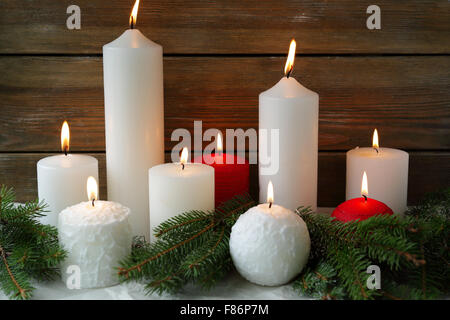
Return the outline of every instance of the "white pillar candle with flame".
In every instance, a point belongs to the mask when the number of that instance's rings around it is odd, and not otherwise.
[[[98,186],[95,178],[89,177],[87,181],[87,191],[89,201],[77,204],[64,209],[59,215],[59,241],[68,254],[61,266],[62,279],[66,284],[81,288],[92,288],[112,286],[118,283],[117,268],[119,264],[131,251],[132,238],[131,227],[129,223],[130,209],[115,202],[97,200]],[[76,271],[80,272],[79,284],[76,276],[71,276]]]
[[[68,123],[64,121],[61,132],[61,147],[64,154],[47,157],[42,159],[37,162],[37,171],[38,193],[39,200],[45,202],[48,206],[46,216],[40,217],[41,223],[57,226],[58,214],[65,208],[84,200],[86,191],[85,186],[86,180],[90,175],[98,179],[98,162],[96,158],[87,155],[73,154],[68,154],[69,149],[70,135]]]
[[[164,118],[163,95],[163,68],[162,47],[145,37],[139,30],[135,29],[139,1],[135,2],[130,19],[130,29],[126,30],[120,37],[103,47],[104,82],[105,104],[105,125],[108,199],[119,202],[131,208],[132,214],[130,221],[135,235],[143,235],[149,238],[148,176],[147,172],[150,167],[164,162]]]
[[[290,75],[293,69],[295,53],[295,40],[291,40],[288,58],[285,67],[285,76],[273,87],[259,95],[259,170],[260,202],[266,201],[266,187],[270,179],[278,188],[278,203],[294,211],[299,206],[310,206],[314,211],[317,206],[317,177],[318,155],[318,126],[319,98],[318,94],[306,88]],[[276,137],[279,132],[279,140],[274,140],[270,137]]]
[[[188,157],[188,152],[187,148],[183,148],[180,163],[170,163],[154,166],[149,171],[149,196],[150,216],[151,238],[152,242],[156,239],[153,233],[154,228],[166,220],[182,213],[193,210],[210,211],[214,209],[214,168],[205,164],[195,163],[187,163]]]
[[[261,204],[250,209],[240,217],[232,228],[230,239],[230,253],[234,264],[239,273],[249,281],[260,285],[275,286],[285,284],[299,274],[308,261],[310,249],[310,237],[306,224],[303,219],[292,211],[274,203],[272,182],[269,180],[267,195],[267,203]]]
[[[369,179],[370,197],[384,203],[392,209],[395,214],[402,214],[406,211],[407,207],[408,168],[409,162],[409,154],[401,150],[389,148],[379,148],[379,139],[377,130],[374,129],[372,148],[368,147],[362,148],[358,147],[347,152],[346,161],[347,172],[346,175],[346,198],[347,200],[359,197],[361,190],[361,177],[365,171]]]

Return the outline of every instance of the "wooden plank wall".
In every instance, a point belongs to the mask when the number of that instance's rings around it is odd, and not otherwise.
[[[258,94],[272,86],[281,78],[290,38],[297,39],[297,54],[294,76],[306,86],[320,94],[319,171],[319,206],[335,206],[345,198],[345,151],[356,146],[370,146],[373,127],[379,128],[381,146],[400,148],[410,152],[409,203],[414,204],[427,192],[450,185],[450,3],[446,0],[418,0],[376,1],[381,10],[382,30],[367,30],[366,25],[366,9],[373,2],[357,0],[215,0],[211,1],[191,0],[141,0],[137,26],[147,36],[164,47],[165,127],[167,157],[175,142],[170,142],[170,133],[176,128],[186,128],[192,131],[194,120],[203,120],[203,128],[258,128]],[[116,38],[127,28],[128,18],[134,0],[75,0],[1,0],[0,5],[0,183],[15,187],[20,201],[36,198],[36,161],[49,154],[59,152],[59,133],[61,122],[66,118],[71,126],[71,151],[93,154],[100,160],[101,193],[106,196],[102,62],[101,51],[102,45]],[[81,30],[68,30],[66,26],[66,7],[76,3],[81,9]],[[257,167],[252,165],[252,194],[257,195]]]

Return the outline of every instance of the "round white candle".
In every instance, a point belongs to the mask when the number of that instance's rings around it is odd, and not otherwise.
[[[317,177],[318,155],[318,108],[319,98],[318,94],[302,86],[298,81],[291,77],[283,77],[275,86],[259,95],[259,170],[260,202],[264,202],[267,196],[265,188],[270,180],[278,187],[279,194],[277,202],[288,209],[294,210],[299,206],[310,206],[314,211],[317,206]],[[264,167],[269,167],[264,162],[262,151],[266,149],[262,145],[268,145],[271,157],[271,165],[274,169],[278,166],[274,162],[279,158],[278,170],[269,174],[263,174]],[[271,145],[271,130],[279,130],[279,143],[278,154],[275,154],[278,149]],[[267,133],[267,140],[261,133],[264,128]],[[291,47],[290,54],[296,50]]]
[[[57,226],[58,220],[58,214],[65,208],[85,200],[86,196],[86,180],[90,175],[98,179],[98,160],[91,156],[76,154],[62,154],[48,157],[41,159],[37,162],[37,171],[38,197],[40,201],[44,201],[48,206],[46,216],[40,217],[40,221],[44,224],[48,224],[53,226]],[[62,149],[68,151],[68,136],[64,138],[62,133]]]
[[[149,190],[150,212],[151,240],[154,241],[153,229],[166,220],[187,211],[196,210],[208,211],[214,209],[214,169],[210,166],[198,163],[186,163],[183,170],[181,163],[168,163],[152,167],[149,171]]]
[[[130,220],[134,234],[149,237],[148,202],[148,187],[147,172],[150,167],[164,162],[164,118],[163,95],[163,72],[162,47],[148,39],[138,29],[129,29],[114,41],[103,46],[104,83],[105,99],[105,125],[108,199],[119,202],[131,208],[132,213]],[[132,24],[136,23],[135,16]]]
[[[408,167],[409,163],[409,154],[401,150],[388,148],[377,148],[378,152],[373,148],[358,148],[358,147],[347,152],[346,163],[347,170],[346,177],[346,200],[360,197],[361,191],[361,178],[366,170],[369,183],[368,187],[371,197],[384,203],[392,209],[395,214],[403,214],[407,208]]]
[[[95,201],[93,206],[91,201],[80,203],[65,209],[59,214],[59,239],[63,248],[67,250],[68,254],[61,267],[62,280],[66,283],[71,274],[66,272],[69,266],[78,266],[80,270],[80,288],[91,288],[111,286],[118,283],[117,267],[120,261],[130,254],[132,242],[131,228],[129,222],[130,210],[118,203],[107,201]]]
[[[239,273],[249,281],[260,285],[273,286],[285,284],[299,274],[308,261],[310,249],[310,238],[306,224],[299,216],[292,211],[281,206],[265,203],[254,207],[241,216],[232,228],[230,239],[230,253],[234,264]]]

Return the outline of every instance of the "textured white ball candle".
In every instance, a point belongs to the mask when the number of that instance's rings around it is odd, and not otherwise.
[[[299,216],[292,211],[281,206],[265,203],[252,208],[240,217],[232,229],[230,240],[230,253],[234,264],[239,273],[249,281],[260,285],[273,286],[285,284],[299,274],[308,261],[310,249],[310,238],[306,224]]]
[[[87,288],[106,287],[119,283],[117,269],[120,261],[130,254],[132,241],[131,227],[129,223],[130,210],[117,202],[101,201],[88,201],[67,208],[59,214],[59,241],[68,254],[61,267],[62,278],[65,283],[71,274],[66,272],[69,266],[78,266],[80,270],[80,288]],[[88,191],[89,196],[92,200],[92,193]]]

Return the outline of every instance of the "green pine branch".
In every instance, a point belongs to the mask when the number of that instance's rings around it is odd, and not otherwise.
[[[293,288],[301,294],[310,296],[317,299],[328,300],[342,299],[346,297],[342,287],[338,282],[337,270],[331,264],[324,260],[320,260],[315,264],[311,263],[293,283]]]
[[[157,240],[150,244],[140,239],[136,239],[130,256],[123,260],[118,270],[118,275],[122,281],[137,281],[142,280],[147,283],[146,288],[148,293],[155,292],[161,294],[165,292],[173,293],[179,290],[185,285],[190,282],[204,288],[212,288],[218,280],[225,276],[232,267],[232,263],[229,253],[229,238],[232,227],[240,215],[256,204],[248,195],[242,195],[234,198],[212,212],[192,211],[174,217],[164,222],[154,229],[154,234]]]
[[[297,212],[307,224],[311,239],[311,249],[310,258],[305,269],[293,283],[293,288],[300,293],[320,299],[426,299],[438,297],[449,292],[450,277],[448,241],[449,240],[450,194],[448,189],[436,195],[432,196],[420,206],[412,208],[403,219],[395,216],[376,216],[363,221],[343,223],[328,217],[314,213],[308,208],[299,208]],[[121,281],[145,281],[147,293],[175,293],[189,282],[209,290],[233,268],[228,246],[231,229],[239,216],[256,203],[248,196],[241,196],[234,199],[212,212],[192,211],[177,216],[159,225],[154,231],[157,241],[151,244],[146,243],[143,239],[136,239],[130,256],[125,259],[118,270]],[[381,290],[367,289],[368,272],[366,268],[373,264],[381,268]]]
[[[45,204],[34,201],[21,205],[14,204],[15,198],[14,191],[3,186],[0,189],[0,289],[9,297],[13,299],[29,299],[32,295],[34,288],[31,283],[31,279],[40,280],[49,280],[55,278],[59,273],[59,265],[66,255],[65,251],[59,246],[58,242],[57,229],[54,227],[40,224],[37,218],[45,214]]]
[[[343,223],[322,215],[316,214],[305,208],[298,208],[297,213],[306,221],[311,237],[311,253],[308,266],[294,283],[294,287],[301,293],[325,298],[330,290],[336,290],[343,295],[329,295],[330,298],[371,299],[377,298],[398,299],[432,299],[449,293],[450,276],[448,243],[450,232],[450,188],[426,198],[422,205],[413,208],[407,212],[404,218],[386,215],[373,217],[366,220]],[[381,290],[367,290],[366,281],[370,275],[366,273],[367,267],[373,264],[381,268],[382,286]],[[314,272],[320,267],[335,271],[328,281],[317,282]]]

